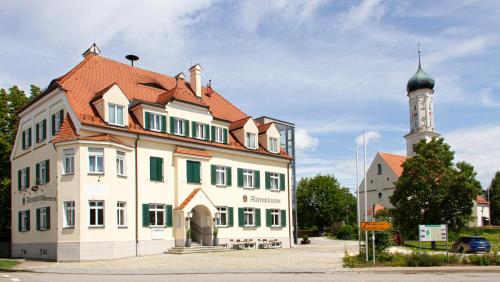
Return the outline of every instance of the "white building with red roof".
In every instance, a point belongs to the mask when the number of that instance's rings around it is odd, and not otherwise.
[[[291,227],[292,177],[290,165],[294,159],[280,146],[280,133],[274,123],[255,120],[233,105],[210,86],[201,86],[202,67],[197,64],[190,68],[189,82],[183,73],[171,77],[101,57],[95,45],[84,53],[84,59],[66,74],[53,80],[44,92],[19,111],[20,123],[11,157],[12,171],[12,256],[18,257],[52,259],[60,261],[107,259],[163,253],[175,246],[184,246],[189,229],[193,240],[201,245],[213,246],[213,229],[218,228],[218,245],[229,246],[240,240],[256,247],[267,245],[289,247],[293,245]]]

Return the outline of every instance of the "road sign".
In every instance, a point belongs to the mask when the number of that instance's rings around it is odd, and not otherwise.
[[[380,221],[378,222],[361,222],[361,230],[364,231],[386,231],[392,228],[392,227],[391,223],[384,221]]]
[[[419,225],[419,237],[420,241],[424,242],[425,241],[447,241],[447,226],[448,225],[445,224],[441,225]]]

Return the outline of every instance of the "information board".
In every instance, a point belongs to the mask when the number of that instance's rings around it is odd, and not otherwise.
[[[447,241],[447,226],[448,225],[445,224],[441,225],[419,225],[419,237],[420,241],[424,242],[425,241]]]

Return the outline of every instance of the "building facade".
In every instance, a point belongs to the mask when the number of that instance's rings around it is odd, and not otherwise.
[[[217,227],[219,244],[240,240],[270,239],[279,241],[284,248],[293,246],[291,219],[293,174],[292,169],[293,158],[280,144],[281,135],[275,122],[253,119],[225,99],[209,85],[201,86],[201,65],[191,66],[189,83],[183,73],[171,77],[120,63],[100,56],[94,46],[84,53],[85,59],[64,75],[52,81],[46,91],[19,112],[20,124],[11,158],[12,168],[12,253],[14,257],[38,258],[68,261],[107,259],[163,253],[173,246],[184,246],[188,232],[194,241],[204,245],[213,245],[213,230]]]

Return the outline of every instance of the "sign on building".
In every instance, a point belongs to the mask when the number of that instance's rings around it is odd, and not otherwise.
[[[447,227],[446,223],[441,225],[419,225],[419,238],[421,242],[428,241],[447,241]]]

